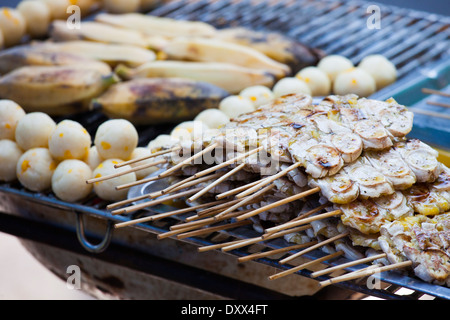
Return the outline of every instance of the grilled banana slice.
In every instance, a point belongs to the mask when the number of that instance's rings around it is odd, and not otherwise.
[[[156,60],[156,54],[151,50],[133,45],[106,43],[78,40],[80,41],[48,42],[41,42],[34,45],[49,52],[55,52],[76,53],[90,59],[99,60],[109,64],[110,66],[115,67],[119,64],[124,64],[130,67],[137,67],[147,62]]]
[[[310,187],[320,187],[322,195],[326,197],[330,201],[337,204],[346,204],[350,203],[358,198],[359,194],[359,188],[357,184],[352,181],[346,173],[342,170],[333,176],[320,179],[310,179],[309,184]]]
[[[9,99],[14,101],[21,105],[27,112],[38,111],[44,112],[50,115],[61,115],[69,113],[75,113],[87,110],[91,99],[101,94],[109,85],[115,81],[116,77],[112,73],[106,77],[98,70],[86,65],[81,64],[72,66],[28,66],[17,69],[0,78],[0,97],[3,99]]]
[[[95,20],[99,22],[113,25],[119,27],[135,30],[144,34],[161,36],[166,37],[192,36],[203,37],[210,37],[216,35],[216,30],[212,25],[199,21],[191,21],[177,20],[169,18],[146,15],[138,13],[116,14],[110,14],[104,13],[96,16]]]
[[[210,62],[218,62],[231,63],[249,68],[264,70],[273,74],[278,78],[288,75],[291,71],[288,66],[272,59],[257,50],[241,45],[215,39],[201,38],[195,38],[182,37],[170,40],[162,50],[168,55],[169,59],[178,60],[184,60]]]
[[[187,120],[192,120],[197,114],[205,109],[212,108],[217,108],[222,99],[228,96],[228,92],[220,88],[209,83],[196,81],[188,79],[174,78],[145,78],[143,79],[136,79],[116,84],[110,87],[106,92],[96,99],[93,100],[92,108],[99,108],[103,113],[112,118],[124,118],[138,125],[143,124],[176,123]]]
[[[324,55],[322,51],[310,48],[297,41],[275,32],[264,32],[246,29],[247,28],[229,28],[218,30],[216,37],[222,40],[247,46],[259,51],[271,58],[279,62],[286,64],[291,67],[293,73],[296,73],[305,67],[317,64]]]
[[[64,41],[85,40],[106,43],[110,43],[132,45],[144,48],[152,48],[157,49],[161,48],[166,44],[166,40],[162,37],[158,36],[147,36],[136,31],[117,27],[92,21],[87,21],[81,22],[81,27],[78,29],[71,29],[67,28],[66,22],[62,20],[55,20],[50,27],[50,38],[56,41]]]
[[[16,69],[26,66],[64,66],[82,64],[86,66],[89,65],[106,75],[112,72],[111,68],[106,64],[102,62],[86,58],[84,56],[69,52],[47,51],[44,47],[36,45],[23,45],[0,51],[0,74],[3,75],[8,73]],[[79,51],[71,51],[75,53]]]
[[[232,64],[226,63],[204,62],[168,61],[152,61],[144,64],[137,68],[132,69],[122,65],[118,66],[115,70],[116,74],[125,79],[146,78],[158,77],[163,78],[172,77],[187,78],[195,80],[208,82],[224,89],[233,94],[239,93],[243,89],[256,85],[262,85],[270,88],[274,82],[274,77],[270,74],[261,70],[247,68]]]

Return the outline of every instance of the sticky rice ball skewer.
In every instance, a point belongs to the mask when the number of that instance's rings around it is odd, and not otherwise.
[[[99,155],[104,159],[120,159],[123,161],[130,159],[132,153],[138,144],[138,132],[132,123],[124,119],[113,119],[104,122],[97,129],[94,140],[94,144],[97,148]]]
[[[52,178],[52,190],[59,199],[69,202],[76,202],[85,198],[90,194],[93,188],[92,184],[87,184],[84,182],[92,177],[92,169],[84,161],[73,159],[68,159],[59,163],[54,172]]]
[[[41,147],[48,148],[49,138],[56,128],[57,124],[52,118],[45,113],[41,112],[32,112],[28,113],[18,121],[17,126],[15,132],[15,139],[19,146],[24,150],[28,150],[32,148],[36,148]]]
[[[15,140],[15,133],[18,122],[23,118],[26,114],[20,105],[11,100],[4,99],[0,101],[0,139],[4,139]]]
[[[20,157],[22,156],[23,152],[17,144],[17,143],[11,140],[6,139],[2,139],[0,142],[0,164],[1,162],[0,169],[0,181],[9,182],[13,181],[17,179],[16,172],[16,167]]]
[[[88,132],[80,123],[72,120],[64,120],[57,124],[55,129],[50,136],[48,142],[50,152],[55,159],[59,161],[70,159],[76,159],[81,160],[86,158],[92,143],[90,134]]]
[[[51,189],[51,181],[54,170],[56,169],[57,163],[53,158],[47,148],[33,148],[26,151],[19,159],[16,168],[16,172],[19,182],[26,188],[32,191],[41,192]]]

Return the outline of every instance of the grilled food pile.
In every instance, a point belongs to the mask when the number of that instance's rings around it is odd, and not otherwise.
[[[300,232],[292,232],[284,237],[288,242],[301,243],[341,237],[321,249],[327,252],[341,251],[352,260],[384,252],[387,256],[375,262],[387,265],[401,261],[410,261],[415,274],[423,280],[445,285],[450,285],[449,243],[450,239],[448,212],[450,205],[450,170],[437,160],[437,152],[420,140],[406,138],[412,127],[413,114],[392,99],[379,101],[358,97],[354,95],[325,97],[319,104],[313,104],[310,95],[290,94],[279,98],[255,111],[238,116],[219,129],[206,130],[197,140],[186,139],[176,143],[168,143],[152,151],[177,150],[157,156],[169,160],[166,171],[153,179],[169,179],[171,185],[184,185],[192,192],[186,201],[191,204],[214,203],[215,199],[225,199],[231,207],[216,212],[216,216],[240,221],[251,218],[254,228],[263,233],[293,221],[304,213],[317,208],[316,215],[323,211],[330,212],[327,217],[311,222],[309,227]],[[192,181],[199,178],[207,179],[206,173],[215,175],[213,179],[196,184]],[[118,210],[114,213],[132,213],[135,205]],[[227,177],[215,183],[218,175]]]

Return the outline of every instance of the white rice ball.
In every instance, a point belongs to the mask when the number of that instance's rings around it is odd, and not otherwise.
[[[132,123],[124,119],[114,119],[103,122],[98,128],[95,137],[94,142],[100,156],[105,159],[117,159],[128,160],[138,144],[138,132]]]
[[[150,149],[143,147],[137,147],[133,152],[130,158],[130,160],[138,159],[152,155]],[[136,171],[135,170],[136,178],[139,180],[144,178],[148,176],[161,168],[156,166],[152,166],[147,168]],[[130,166],[134,168],[137,167],[144,165],[149,164],[161,159],[150,158],[148,159],[142,160],[135,163],[130,164]]]
[[[15,140],[15,131],[19,120],[23,118],[26,114],[20,105],[11,100],[4,99],[0,101],[0,139],[4,139]]]
[[[32,148],[48,148],[48,142],[51,135],[56,128],[56,124],[54,120],[49,116],[45,113],[41,112],[33,112],[27,114],[18,121],[15,133],[15,139],[19,146],[24,150],[28,150]]]
[[[205,131],[209,129],[202,121],[197,121],[191,120],[193,121],[186,121],[181,123],[174,128],[170,134],[173,139],[180,140],[194,140],[202,137]]]
[[[124,184],[131,183],[136,181],[136,174],[132,172],[114,178],[94,183],[93,186],[94,191],[98,196],[104,200],[111,201],[119,201],[124,199],[127,197],[128,189],[116,190],[116,187]],[[109,159],[102,162],[93,172],[93,178],[97,178],[121,172],[132,168],[128,165],[119,168],[115,168],[114,166],[124,161],[120,159]]]
[[[301,93],[309,95],[311,95],[311,91],[306,82],[295,77],[287,77],[280,80],[274,85],[273,90],[274,96],[277,98],[289,94],[294,94]]]
[[[21,13],[17,10],[13,8],[2,7],[0,10],[0,29],[2,30],[4,41],[4,46],[9,47],[19,44],[26,33],[26,23],[25,19]]]
[[[16,168],[20,157],[22,156],[23,152],[15,141],[4,139],[0,141],[0,181],[8,182],[13,181],[17,179],[16,172]]]
[[[336,77],[333,88],[334,93],[338,95],[355,94],[361,97],[368,97],[376,91],[376,85],[375,81],[371,75],[365,71],[361,69],[357,68],[353,68],[353,69],[345,71],[341,73]]]
[[[213,129],[217,129],[230,122],[230,118],[222,111],[218,109],[206,109],[201,112],[195,117],[194,121],[200,121],[204,123],[207,127]]]
[[[265,86],[259,85],[255,85],[257,86],[252,86],[244,89],[238,94],[241,96],[251,100],[253,103],[255,107],[257,107],[270,103],[273,99],[274,101],[274,95],[271,89]]]
[[[334,81],[338,74],[346,70],[350,69],[354,67],[353,63],[347,58],[343,56],[337,55],[330,55],[321,59],[318,64],[317,67],[321,70],[326,73],[332,82]]]
[[[23,0],[18,4],[17,9],[22,15],[26,22],[26,26],[27,33],[33,37],[41,37],[46,35],[51,21],[51,13],[49,7],[45,3],[41,1],[29,0]]]
[[[52,157],[48,149],[46,148],[33,148],[24,152],[17,162],[16,171],[17,178],[24,187],[32,191],[39,192],[45,191],[51,189],[51,182],[52,176],[57,165],[57,162]]]
[[[148,147],[151,152],[156,152],[162,149],[165,149],[170,148],[177,144],[180,141],[168,134],[161,134],[154,139],[149,142],[147,147]]]
[[[370,74],[374,79],[376,83],[377,90],[385,87],[391,84],[396,81],[397,75],[397,70],[394,64],[385,57],[378,54],[365,57],[357,67],[364,70]]]
[[[70,0],[39,0],[46,4],[50,12],[50,15],[52,20],[67,19],[68,15],[67,12],[67,8],[72,4]]]
[[[227,115],[230,119],[238,117],[239,115],[251,112],[255,110],[255,106],[250,99],[237,95],[232,95],[223,99],[219,104],[219,109]]]
[[[301,69],[296,75],[297,78],[304,81],[310,89],[313,96],[325,96],[330,94],[331,88],[331,81],[327,74],[319,68],[312,66]]]
[[[93,170],[102,162],[105,160],[99,154],[96,146],[91,146],[86,157],[85,156],[84,162]]]
[[[87,184],[86,181],[92,178],[92,170],[86,163],[80,160],[72,159],[65,160],[60,163],[55,170],[52,177],[52,190],[59,199],[69,202],[75,202],[86,198],[91,192],[93,188],[91,184]]]
[[[70,159],[75,159],[82,160],[86,158],[92,143],[91,136],[81,124],[72,120],[64,120],[57,124],[57,125],[50,137],[48,143],[50,152],[55,159],[59,161]]]

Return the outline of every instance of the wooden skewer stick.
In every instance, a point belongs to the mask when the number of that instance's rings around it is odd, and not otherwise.
[[[182,239],[190,237],[197,236],[218,231],[230,229],[235,228],[242,226],[247,225],[251,223],[251,221],[241,221],[239,222],[235,222],[223,225],[216,226],[202,229],[193,231],[187,232],[177,235],[177,239]]]
[[[285,252],[298,249],[302,249],[308,247],[317,243],[317,241],[312,241],[307,243],[294,245],[277,249],[267,251],[258,253],[251,254],[247,256],[245,256],[238,258],[239,263],[240,262],[244,262],[269,256],[281,253],[285,253]]]
[[[240,214],[245,211],[235,211],[237,212],[232,212],[224,216],[219,220],[215,220],[214,217],[204,218],[204,219],[187,222],[186,222],[182,224],[174,225],[170,227],[171,230],[184,229],[182,228],[193,226],[198,226],[196,227],[203,225],[211,224],[231,218],[232,218]]]
[[[292,268],[273,275],[269,277],[269,280],[274,280],[291,274],[301,270],[306,269],[310,267],[325,261],[328,261],[333,259],[344,254],[344,252],[342,251],[338,251],[336,252],[331,254],[311,261],[298,266]]]
[[[198,211],[197,214],[186,218],[186,222],[190,222],[207,217],[210,217],[215,215],[223,210],[223,208],[226,208],[235,202],[228,202],[225,200],[219,200],[218,203],[222,201],[222,204],[219,204],[213,207]],[[240,211],[242,215],[242,213],[248,212],[251,210],[243,210],[245,211]],[[216,219],[216,221],[218,220],[220,219]],[[211,218],[214,219],[215,217]],[[175,227],[177,226],[172,226]]]
[[[327,212],[302,219],[288,222],[271,228],[268,228],[266,231],[268,234],[279,231],[283,230],[283,229],[295,227],[304,224],[334,216],[342,214],[342,210],[336,210],[328,212]]]
[[[438,106],[446,108],[450,108],[450,104],[446,103],[439,102],[429,101],[428,100],[427,104]]]
[[[188,202],[192,202],[194,201],[203,195],[207,192],[227,179],[231,176],[233,175],[244,168],[246,164],[244,163],[243,163],[228,172],[212,183],[196,194],[187,199]]]
[[[414,113],[416,113],[425,115],[433,117],[446,119],[450,119],[450,115],[446,114],[441,114],[443,113],[429,111],[420,109],[412,108],[413,109],[409,109]]]
[[[216,199],[219,200],[230,196],[240,192],[249,188],[261,182],[261,180],[259,180],[254,182],[253,182],[231,190],[225,192],[220,194],[216,195]]]
[[[190,195],[202,189],[201,187],[189,190],[172,195],[155,200],[142,203],[131,206],[124,208],[112,211],[111,213],[112,215],[123,214],[134,212],[145,208],[160,204],[167,201],[179,198]]]
[[[423,88],[422,91],[423,93],[432,94],[440,95],[446,97],[450,97],[450,93],[443,92],[438,90],[427,88]]]
[[[115,187],[116,190],[120,190],[132,187],[149,182],[162,179],[158,176],[151,176],[153,177],[146,178],[129,183],[121,185]]]
[[[373,266],[369,267],[369,269],[365,271],[357,271],[341,276],[329,279],[330,280],[323,281],[319,283],[320,287],[324,287],[333,284],[341,282],[356,279],[365,276],[369,276],[374,274],[396,269],[408,267],[412,265],[412,261],[406,261],[402,262],[389,265],[383,267]]]
[[[255,192],[264,186],[287,174],[288,173],[298,167],[301,166],[301,162],[296,162],[287,168],[281,171],[276,174],[264,179],[258,184],[247,190],[237,195],[236,194],[236,198],[241,198]]]
[[[114,165],[115,168],[119,168],[123,166],[132,164],[155,157],[169,153],[175,151],[179,150],[182,148],[180,146],[169,149],[165,150],[164,150],[150,154],[150,155],[134,159],[130,160]]]
[[[198,209],[210,206],[213,203],[207,203],[199,205],[176,210],[148,216],[141,218],[128,221],[115,224],[115,227],[118,228],[124,227],[140,223],[158,220],[164,218],[179,214],[181,214],[194,211]],[[215,202],[214,203],[214,204],[218,202],[219,201]]]
[[[257,215],[262,212],[272,209],[299,199],[303,198],[320,191],[320,188],[316,187],[316,188],[311,189],[301,193],[289,197],[270,204],[257,209],[253,211],[243,215],[236,218],[239,221]]]
[[[213,250],[220,249],[227,245],[236,244],[243,241],[242,239],[238,239],[240,240],[235,240],[230,242],[224,243],[219,243],[217,244],[200,247],[198,248],[198,252],[204,252]]]
[[[96,178],[90,179],[86,181],[87,184],[91,184],[115,178],[120,176],[138,171],[144,169],[162,164],[167,162],[169,160],[165,159],[163,159],[154,162],[139,166],[129,168],[129,169],[119,171],[115,173]]]
[[[222,212],[216,215],[216,219],[220,218],[221,216],[233,211],[236,209],[245,205],[251,201],[257,199],[263,194],[267,192],[273,188],[275,184],[270,184],[259,191],[253,195],[245,198],[243,199],[237,199],[239,202]]]
[[[181,168],[185,165],[189,164],[194,160],[202,156],[206,153],[214,149],[218,146],[218,143],[215,143],[198,152],[192,156],[186,159],[174,166],[168,169],[164,172],[159,175],[159,177],[165,177]]]
[[[322,270],[312,273],[310,277],[315,278],[322,275],[331,273],[340,270],[353,266],[369,262],[374,260],[379,259],[386,257],[385,253],[377,255],[360,259],[346,263],[342,264]]]
[[[281,237],[287,234],[292,233],[303,231],[308,229],[312,227],[308,225],[307,226],[303,226],[275,233],[271,237],[264,239],[261,236],[253,238],[243,240],[238,243],[230,243],[226,245],[221,248],[223,252],[229,251],[243,247],[260,242],[265,240],[269,240]]]
[[[345,237],[349,235],[349,232],[346,232],[346,233],[338,235],[320,242],[315,245],[294,254],[290,256],[279,261],[280,264],[284,264],[292,260],[309,252],[319,248],[325,245]]]

